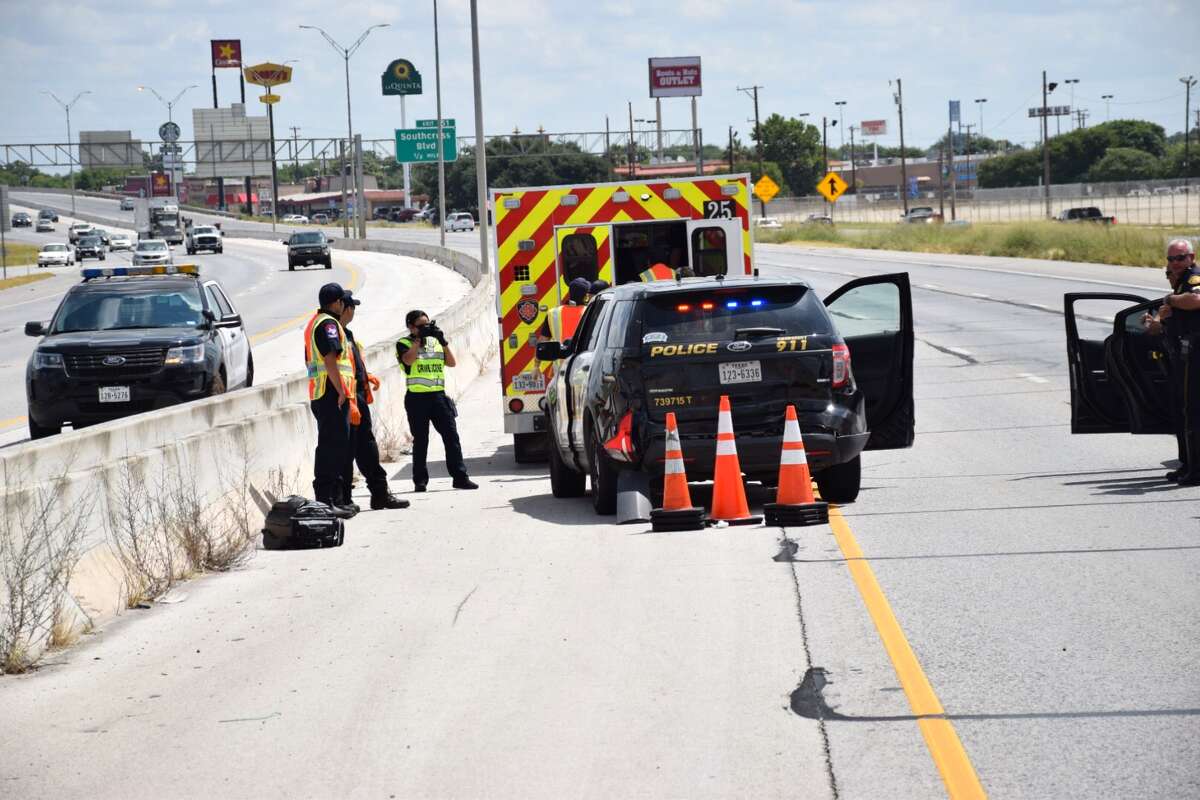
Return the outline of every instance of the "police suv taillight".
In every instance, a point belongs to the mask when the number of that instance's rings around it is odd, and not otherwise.
[[[848,347],[844,344],[836,344],[832,346],[833,364],[832,384],[833,388],[840,388],[844,386],[848,383],[850,375],[850,352]]]

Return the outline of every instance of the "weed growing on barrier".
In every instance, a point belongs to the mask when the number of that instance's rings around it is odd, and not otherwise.
[[[392,463],[399,461],[400,457],[406,453],[410,438],[401,434],[394,423],[389,422],[387,416],[381,416],[372,418],[374,431],[380,454],[380,461],[387,463]]]
[[[11,476],[6,465],[3,470],[4,492],[0,501],[0,651],[0,673],[21,673],[32,667],[44,645],[71,636],[63,610],[63,602],[72,572],[78,560],[92,501],[86,498],[66,502],[71,459],[67,460],[49,486],[23,489],[17,476]]]

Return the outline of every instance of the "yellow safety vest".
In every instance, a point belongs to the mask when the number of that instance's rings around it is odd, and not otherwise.
[[[326,392],[328,378],[323,358],[316,344],[315,335],[317,326],[327,320],[335,322],[343,347],[337,360],[339,374],[348,397],[354,395],[355,387],[353,358],[350,352],[350,344],[338,319],[324,311],[318,311],[310,320],[305,331],[305,356],[309,381],[309,400],[319,400]]]
[[[550,334],[550,339],[562,343],[569,339],[574,337],[585,308],[580,305],[565,305],[552,308],[547,312],[547,322]]]
[[[420,347],[412,337],[403,337],[398,342],[408,348],[419,347],[419,356],[410,366],[400,362],[407,375],[406,387],[408,392],[421,393],[445,391],[445,354],[441,343],[427,336],[424,347]],[[397,356],[399,361],[401,355],[398,351]]]
[[[639,274],[639,279],[643,282],[651,282],[659,280],[671,280],[675,278],[675,271],[667,265],[660,263],[656,263],[646,270]]]

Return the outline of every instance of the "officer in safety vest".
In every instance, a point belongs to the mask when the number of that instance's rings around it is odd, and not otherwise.
[[[397,357],[407,377],[405,407],[413,440],[412,468],[415,492],[425,492],[429,477],[426,461],[428,452],[430,423],[441,436],[446,454],[447,469],[453,479],[452,486],[458,489],[477,489],[478,485],[470,480],[463,457],[455,420],[457,412],[452,400],[445,395],[445,367],[455,367],[456,360],[448,345],[445,334],[421,310],[412,310],[405,316],[410,335],[402,338],[396,344]]]
[[[640,280],[647,283],[662,280],[673,280],[675,277],[675,271],[669,266],[659,261],[638,275]]]
[[[380,384],[379,380],[367,372],[361,348],[349,326],[354,320],[356,309],[361,303],[348,289],[343,297],[344,309],[340,318],[349,345],[354,367],[356,396],[360,420],[356,426],[352,419],[350,445],[342,480],[343,502],[357,509],[350,496],[353,472],[355,461],[364,478],[370,493],[370,509],[375,510],[408,508],[409,502],[394,496],[389,490],[387,471],[381,466],[378,445],[373,432],[372,415],[370,407],[374,400],[374,391],[378,391]]]
[[[319,290],[319,308],[305,328],[305,360],[307,366],[310,406],[317,422],[318,440],[315,454],[313,487],[315,499],[330,506],[339,517],[351,518],[356,511],[342,502],[348,494],[348,487],[342,486],[345,463],[350,456],[350,399],[355,396],[354,369],[349,345],[339,319],[344,309],[344,290],[338,283],[328,283]]]
[[[580,277],[572,280],[568,286],[568,295],[564,303],[549,310],[539,331],[539,341],[555,341],[562,343],[574,336],[585,308],[592,284],[588,279]]]

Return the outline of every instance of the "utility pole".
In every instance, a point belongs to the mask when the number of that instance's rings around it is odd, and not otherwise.
[[[852,176],[850,191],[855,194],[857,193],[856,169],[855,156],[855,145],[854,134],[857,127],[852,125],[849,127],[850,133],[850,141],[851,147],[850,152],[850,156]]]
[[[944,220],[945,214],[945,201],[944,178],[944,170],[943,165],[945,148],[939,148],[938,153],[938,179],[939,191],[939,213]]]
[[[1058,83],[1048,84],[1045,70],[1043,70],[1042,79],[1042,105],[1040,110],[1042,115],[1043,179],[1043,188],[1045,211],[1047,218],[1051,218],[1050,179],[1050,164],[1048,142],[1048,95]]]
[[[971,159],[970,138],[971,128],[976,126],[973,124],[969,124],[965,126],[966,128],[966,136],[964,148],[966,157],[967,190],[971,190]]]
[[[734,134],[733,127],[729,125],[729,139],[728,162],[730,175],[735,171],[734,162],[735,158],[734,153]]]
[[[1195,76],[1188,76],[1179,79],[1185,86],[1185,123],[1184,125],[1185,145],[1183,169],[1184,177],[1188,177],[1190,162],[1190,128],[1189,124],[1190,112],[1190,88],[1197,83]]]
[[[293,136],[294,173],[293,178],[298,181],[300,180],[298,150],[298,134],[299,126],[290,126]]]
[[[902,85],[901,79],[896,78],[897,91],[895,97],[895,101],[898,108],[899,116],[901,159],[902,194],[904,214],[907,215],[909,210],[908,201],[908,189],[906,159],[904,137],[903,108]]]
[[[1088,111],[1084,109],[1073,111],[1076,118],[1076,129],[1086,128],[1086,120],[1089,115]]]
[[[838,106],[839,118],[839,135],[840,139],[839,158],[845,158],[845,141],[844,136],[845,128],[844,123],[843,108],[846,104],[848,102],[843,100],[841,101],[835,101],[835,106]]]
[[[741,87],[737,87],[738,90],[746,93],[753,98],[755,121],[756,152],[758,164],[758,170],[760,178],[764,174],[763,167],[762,132],[760,122],[758,96],[758,90],[765,87],[756,85],[747,88]],[[765,203],[760,199],[760,216],[765,218]]]
[[[956,208],[957,174],[955,164],[955,147],[953,127],[953,111],[954,103],[959,101],[951,101],[949,105],[948,116],[948,122],[946,142],[948,153],[948,169],[950,174],[951,184],[951,217],[952,221],[956,220]]]
[[[629,122],[629,144],[628,167],[628,176],[631,180],[634,178],[635,170],[634,166],[636,154],[636,148],[634,136],[634,132],[632,112],[632,103],[630,100],[628,104]]]
[[[822,121],[822,162],[822,172],[828,172],[827,140],[827,132],[828,122],[827,117],[823,116]]]
[[[1063,83],[1064,83],[1070,86],[1070,106],[1071,112],[1073,115],[1075,111],[1074,104],[1074,92],[1075,84],[1077,84],[1081,81],[1078,79],[1064,79]]]

